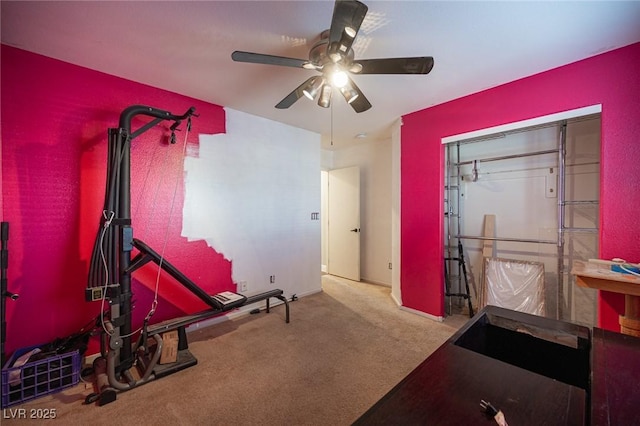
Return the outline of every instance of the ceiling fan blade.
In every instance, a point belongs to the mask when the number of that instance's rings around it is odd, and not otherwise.
[[[362,70],[357,74],[427,74],[432,70],[434,63],[433,57],[412,57],[408,58],[398,58],[376,59],[360,60],[354,61],[362,66]]]
[[[354,39],[368,11],[368,7],[364,4],[358,1],[352,0],[336,0],[329,34],[329,51],[342,51],[345,55],[351,47]]]
[[[279,109],[284,109],[288,108],[294,104],[299,98],[303,96],[303,89],[309,85],[312,80],[316,78],[316,75],[308,79],[299,86],[283,99],[278,103],[275,107]]]
[[[302,68],[304,64],[308,63],[310,61],[300,59],[277,56],[241,51],[234,51],[231,56],[233,61],[252,63],[273,65],[294,67],[298,68]]]
[[[358,93],[358,97],[353,101],[350,104],[354,111],[358,113],[364,112],[372,107],[371,103],[368,100],[360,89],[351,78],[349,82],[352,88]]]

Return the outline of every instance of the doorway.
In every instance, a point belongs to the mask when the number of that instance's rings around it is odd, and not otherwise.
[[[322,248],[322,272],[360,282],[360,236],[361,232],[360,223],[360,167],[348,167],[321,172],[322,192]]]

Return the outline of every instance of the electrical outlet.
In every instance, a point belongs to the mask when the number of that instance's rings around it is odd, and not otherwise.
[[[270,283],[273,284],[275,283],[275,275],[271,275],[269,278]]]
[[[245,281],[239,281],[238,284],[238,288],[240,292],[246,292],[247,290],[247,282]]]

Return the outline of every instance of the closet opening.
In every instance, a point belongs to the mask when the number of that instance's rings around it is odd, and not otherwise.
[[[493,305],[595,327],[597,315],[597,294],[595,290],[579,287],[570,273],[573,262],[598,257],[598,244],[600,173],[600,111],[598,107],[597,112],[512,128],[495,129],[492,133],[445,140],[444,234],[445,284],[445,307],[448,315],[469,310],[469,300],[475,312],[487,304]]]

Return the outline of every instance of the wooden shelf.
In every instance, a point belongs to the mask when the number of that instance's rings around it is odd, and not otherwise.
[[[591,288],[623,294],[625,295],[625,313],[619,316],[620,331],[625,334],[640,337],[640,277],[634,275],[615,272],[610,270],[612,264],[600,263],[603,261],[591,262],[576,261],[573,266],[572,273],[576,278],[576,283],[578,286]]]
[[[591,263],[579,261],[575,261],[571,273],[576,276],[576,284],[580,286],[629,295],[640,296],[640,277],[629,274],[625,274],[611,271],[609,265]]]

